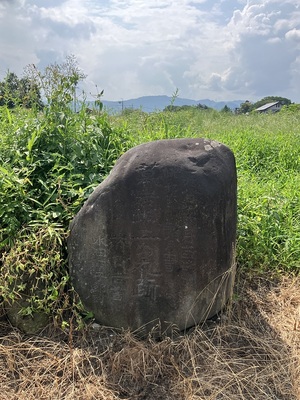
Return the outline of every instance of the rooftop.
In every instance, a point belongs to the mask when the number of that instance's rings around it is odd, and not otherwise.
[[[277,102],[273,102],[265,104],[262,106],[256,109],[255,111],[263,111],[279,103],[278,100]]]

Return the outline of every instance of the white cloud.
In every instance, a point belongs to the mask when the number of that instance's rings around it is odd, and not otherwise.
[[[84,72],[88,74],[86,90],[93,93],[96,84],[105,90],[105,98],[110,99],[127,98],[155,94],[172,94],[177,87],[181,96],[197,99],[208,97],[213,99],[258,98],[271,94],[285,95],[299,101],[299,76],[300,8],[297,0],[217,0],[213,1],[203,0],[108,0],[99,1],[93,0],[45,0],[41,2],[34,0],[5,1],[0,1],[0,75],[8,68],[20,74],[24,66],[33,62],[42,67],[54,61],[60,62],[68,54],[75,54]]]
[[[19,73],[21,72],[23,67],[30,62],[35,62],[38,60],[33,47],[32,46],[32,38],[29,33],[31,30],[31,19],[22,11],[25,5],[25,1],[2,1],[0,5],[0,38],[2,38],[0,41],[0,71],[2,74],[9,69]]]
[[[291,40],[296,42],[300,42],[300,29],[297,29],[295,28],[291,30],[286,33],[285,36],[287,40]]]
[[[231,59],[229,68],[224,69],[220,80],[222,90],[239,93],[249,93],[248,97],[260,98],[272,94],[298,98],[299,83],[295,84],[295,78],[296,70],[294,66],[298,53],[297,49],[298,35],[300,31],[292,27],[300,23],[297,7],[293,1],[280,2],[275,0],[268,1],[250,1],[240,10],[236,10],[228,26],[228,32],[231,32],[232,37],[230,55]]]

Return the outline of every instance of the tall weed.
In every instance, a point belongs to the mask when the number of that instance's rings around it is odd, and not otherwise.
[[[0,248],[1,264],[0,289],[3,301],[12,303],[17,299],[30,296],[31,300],[26,307],[28,315],[42,309],[47,313],[52,313],[54,317],[58,317],[58,307],[65,292],[56,289],[56,299],[50,288],[66,288],[69,284],[66,262],[67,262],[65,241],[70,221],[91,192],[107,175],[120,155],[129,148],[128,132],[123,129],[112,128],[105,114],[91,113],[83,106],[80,112],[76,113],[66,106],[57,108],[53,106],[40,112],[19,110],[9,111],[9,117],[3,112],[0,153],[1,166],[0,171],[0,216],[1,220],[0,233]],[[34,269],[39,283],[44,282],[46,287],[41,291],[39,286],[26,278],[32,275]],[[55,236],[58,241],[53,245],[52,240]],[[27,290],[30,284],[33,292]],[[34,290],[38,290],[38,294],[34,295]]]

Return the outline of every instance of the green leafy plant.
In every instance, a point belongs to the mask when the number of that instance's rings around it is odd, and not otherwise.
[[[69,279],[63,266],[64,262],[63,253],[63,244],[66,233],[60,225],[50,224],[47,225],[36,222],[29,225],[25,228],[21,229],[15,239],[14,243],[2,256],[1,284],[0,284],[2,295],[8,303],[24,297],[28,300],[28,307],[26,313],[31,313],[38,310],[45,312],[49,314],[60,300],[66,283]]]
[[[82,77],[73,58],[68,58],[63,65],[51,65],[43,73],[31,66],[32,80],[39,83],[40,87],[46,97],[47,102],[43,110],[18,108],[12,112],[6,108],[0,109],[4,118],[0,119],[1,125],[0,168],[0,188],[2,195],[0,201],[0,256],[2,253],[1,288],[3,301],[11,303],[19,299],[21,294],[28,297],[28,305],[20,313],[29,313],[35,309],[47,313],[51,308],[54,319],[60,315],[59,307],[61,294],[67,288],[66,284],[69,280],[66,265],[65,241],[70,221],[88,196],[109,172],[120,155],[129,148],[129,130],[112,127],[108,115],[97,110],[91,112],[83,103],[78,113],[70,105],[75,86]],[[73,308],[78,307],[83,310],[77,301]]]

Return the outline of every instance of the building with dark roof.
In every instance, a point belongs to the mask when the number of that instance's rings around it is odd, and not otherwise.
[[[260,113],[264,113],[275,112],[281,111],[280,110],[282,106],[280,102],[279,101],[275,102],[267,103],[266,104],[254,110]]]

